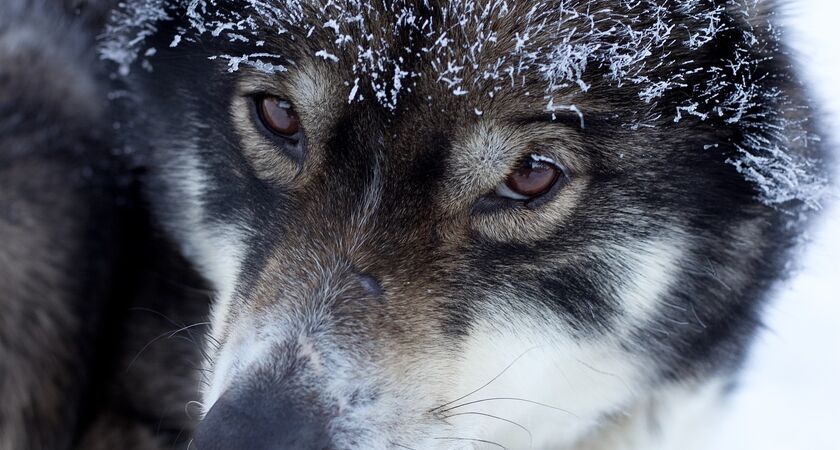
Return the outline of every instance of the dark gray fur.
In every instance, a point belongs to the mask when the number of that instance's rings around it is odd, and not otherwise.
[[[192,426],[183,404],[194,398],[196,365],[201,360],[194,335],[200,328],[173,335],[174,331],[203,320],[206,298],[201,283],[153,234],[133,193],[133,175],[115,155],[106,86],[94,50],[94,40],[110,5],[107,1],[5,0],[0,7],[0,400],[0,450],[115,449],[152,449],[184,444]]]
[[[105,301],[101,277],[107,270],[111,227],[106,204],[112,202],[92,178],[108,149],[99,122],[106,105],[92,67],[91,36],[65,18],[57,5],[27,0],[9,0],[0,7],[0,238],[0,399],[0,449],[52,449],[69,448],[87,412],[81,406],[91,393],[89,381],[95,364],[96,330],[102,323]]]

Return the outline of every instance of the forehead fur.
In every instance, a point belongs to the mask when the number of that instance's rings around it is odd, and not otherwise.
[[[371,85],[379,102],[393,110],[401,94],[409,93],[417,78],[427,75],[460,96],[477,89],[490,96],[509,87],[540,82],[549,101],[553,92],[575,87],[585,92],[602,80],[639,85],[639,95],[647,102],[661,96],[675,82],[674,69],[684,77],[686,60],[676,57],[700,49],[726,30],[740,32],[745,38],[772,44],[768,23],[760,23],[764,13],[754,1],[729,14],[724,6],[711,0],[653,1],[606,0],[524,1],[502,0],[409,0],[387,1],[331,0],[235,1],[218,5],[204,0],[180,1],[147,0],[148,6],[136,7],[132,18],[115,21],[113,27],[147,27],[126,45],[141,45],[143,36],[154,31],[153,25],[164,19],[180,18],[189,24],[179,28],[170,45],[202,38],[210,44],[245,43],[228,47],[242,53],[220,54],[234,71],[244,63],[269,72],[282,72],[297,59],[313,57],[346,65],[358,76],[350,83],[348,100],[362,99],[356,96],[360,82]],[[134,57],[123,41],[104,47],[105,57],[128,63]],[[753,22],[735,23],[747,17]]]
[[[729,26],[727,22],[733,20],[717,2],[697,0],[673,2],[613,0],[579,0],[536,2],[499,0],[409,0],[364,2],[356,0],[291,0],[267,2],[251,0],[224,3],[220,6],[201,0],[187,2],[148,0],[149,8],[138,8],[133,20],[123,20],[122,25],[158,21],[162,18],[180,18],[189,23],[178,30],[170,45],[201,38],[219,43],[244,44],[228,46],[242,51],[219,55],[234,71],[244,64],[271,72],[283,72],[299,58],[318,58],[348,66],[356,77],[348,82],[348,101],[364,99],[357,91],[361,84],[370,85],[378,102],[393,110],[401,95],[407,95],[420,77],[444,84],[457,97],[477,90],[491,97],[508,88],[539,85],[543,90],[531,93],[550,107],[562,107],[551,102],[556,91],[575,89],[586,92],[595,84],[607,82],[639,84],[640,96],[649,101],[662,95],[676,78],[665,80],[657,74],[679,70],[677,58],[665,59],[670,53],[698,50]],[[133,56],[122,48],[106,46],[104,55],[122,62]],[[744,17],[759,15],[757,9],[745,6]],[[749,29],[753,40],[766,29]],[[143,43],[136,38],[130,42]]]

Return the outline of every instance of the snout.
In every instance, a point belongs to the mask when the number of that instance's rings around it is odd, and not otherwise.
[[[200,450],[282,450],[287,449],[310,450],[324,450],[333,448],[328,432],[325,415],[303,399],[292,395],[288,388],[277,386],[254,386],[239,390],[232,390],[222,395],[209,411],[197,429],[194,439],[194,447]]]

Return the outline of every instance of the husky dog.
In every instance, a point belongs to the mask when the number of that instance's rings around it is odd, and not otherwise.
[[[551,449],[702,449],[701,435],[713,425],[760,321],[763,302],[783,272],[806,211],[818,203],[821,149],[811,134],[810,114],[773,18],[773,1],[707,0],[575,0],[540,2],[512,0],[396,1],[310,0],[137,0],[114,11],[100,46],[101,56],[117,63],[112,108],[124,149],[145,172],[143,189],[157,224],[214,291],[200,399],[204,412],[191,445],[200,449],[540,448]]]

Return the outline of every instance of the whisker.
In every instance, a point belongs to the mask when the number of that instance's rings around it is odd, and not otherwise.
[[[198,352],[203,354],[203,350],[201,348],[200,344],[197,342],[192,338],[188,336],[171,336],[167,338],[170,339],[175,339],[184,341],[195,347]]]
[[[448,437],[437,437],[436,440],[445,440],[464,441],[468,441],[484,443],[496,446],[505,450],[510,450],[503,445],[496,442],[491,441],[482,439],[470,438]]]
[[[214,348],[214,350],[218,350],[222,345],[222,343],[217,339],[208,333],[207,332],[206,337],[209,343],[213,344]]]
[[[464,399],[477,392],[483,389],[491,384],[499,378],[517,362],[522,358],[528,353],[540,347],[541,346],[536,346],[528,349],[518,356],[510,363],[500,372],[494,377],[489,381],[480,387],[464,395],[453,400],[443,404],[430,410],[429,412],[434,412],[440,409]]]
[[[416,450],[412,448],[402,444],[392,442],[391,444],[396,447],[404,448],[410,450]]]
[[[172,441],[171,445],[173,448],[176,447],[182,436],[184,436],[187,431],[186,428],[180,428],[178,433]]]
[[[622,383],[627,391],[633,393],[634,391],[630,384],[629,384],[625,378],[615,373],[610,372],[599,369],[593,366],[578,358],[575,358],[576,361],[585,367],[594,372],[603,375],[615,378]]]
[[[170,332],[168,331],[157,336],[143,346],[130,362],[126,368],[126,373],[131,369],[133,365],[142,354],[152,345],[158,341],[166,337]]]
[[[457,416],[470,415],[477,415],[492,418],[509,423],[521,429],[527,433],[529,437],[529,448],[533,448],[533,436],[531,432],[527,428],[520,424],[511,420],[507,419],[497,416],[485,413],[477,412],[465,412],[461,413],[456,413],[445,416],[444,419],[446,419]]]
[[[468,402],[445,409],[440,412],[445,412],[466,406],[479,403],[491,401],[501,401],[503,400],[524,402],[551,409],[568,414],[574,417],[579,418],[578,416],[570,411],[550,405],[535,401],[521,398],[511,397],[495,397],[491,398],[487,398]]]
[[[171,338],[177,334],[181,332],[197,326],[207,325],[210,322],[201,322],[195,324],[183,327],[173,332],[169,331],[163,333],[157,336],[147,343],[141,349],[134,357],[128,365],[126,369],[127,373],[140,356],[152,345],[160,340],[164,338]]]
[[[185,404],[184,411],[189,419],[193,420],[195,419],[190,412],[190,408],[191,406],[195,406],[199,408],[199,410],[200,410],[204,409],[204,405],[200,402],[198,401],[193,400],[189,401]]]
[[[181,332],[185,331],[198,326],[205,326],[210,325],[210,322],[200,322],[186,326],[184,326],[181,328],[172,332],[172,336],[173,336]]]
[[[144,307],[133,307],[128,310],[133,311],[146,312],[157,315],[176,327],[182,327],[184,323],[179,323],[168,316],[160,312],[150,308]],[[213,338],[210,334],[206,334],[205,338],[206,337],[210,343],[214,344],[218,348],[221,344],[217,339]],[[211,322],[204,322],[203,324],[207,325],[211,325]],[[188,334],[192,336],[192,332]]]
[[[146,312],[154,314],[164,319],[177,326],[181,326],[166,315],[156,310],[146,307],[130,307],[127,311],[133,311]]]

